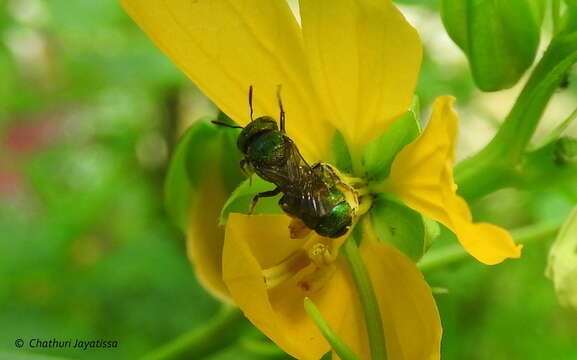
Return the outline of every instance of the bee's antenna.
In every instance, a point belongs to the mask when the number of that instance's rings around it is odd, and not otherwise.
[[[242,126],[227,124],[229,123],[222,122],[217,120],[213,120],[210,122],[216,125],[223,126],[231,128],[242,128]]]
[[[250,115],[251,123],[253,120],[253,87],[251,84],[249,87],[249,101]]]
[[[281,132],[286,133],[285,126],[285,114],[283,106],[281,96],[281,92],[282,86],[280,83],[277,87],[277,97],[279,105],[280,111],[280,128]]]

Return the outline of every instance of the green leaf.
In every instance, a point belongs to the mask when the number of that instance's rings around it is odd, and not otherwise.
[[[550,250],[546,274],[553,282],[555,286],[555,290],[560,303],[565,306],[571,307],[577,311],[577,283],[575,280],[577,277],[577,208],[576,206],[566,220]]]
[[[452,39],[467,55],[475,82],[482,91],[495,91],[511,87],[516,83],[533,62],[538,47],[543,13],[543,4],[541,0],[442,0],[441,16],[447,32]]]
[[[367,173],[367,177],[369,181],[379,182],[385,179],[389,174],[391,165],[396,155],[403,147],[417,138],[421,131],[419,109],[419,102],[417,97],[415,97],[411,106],[407,112],[396,120],[385,132],[374,141],[367,145],[364,150],[362,156],[362,161]]]
[[[395,247],[416,262],[420,259],[431,242],[438,234],[438,224],[436,230],[432,223],[428,221],[426,229],[422,215],[390,198],[385,196],[379,196],[375,198],[370,214],[376,234],[380,241]]]
[[[200,186],[202,180],[218,171],[227,191],[231,191],[239,184],[242,178],[241,172],[239,167],[240,153],[234,145],[234,140],[238,131],[232,129],[219,127],[210,123],[205,118],[194,123],[181,138],[172,157],[165,184],[165,204],[168,212],[175,224],[184,229],[188,220],[188,213],[196,191],[201,191]]]
[[[226,224],[228,216],[231,212],[247,214],[252,200],[257,193],[269,191],[275,188],[274,184],[267,182],[256,175],[252,175],[252,179],[247,179],[238,186],[231,195],[223,207],[219,221],[220,226]],[[274,196],[276,197],[262,198],[260,199],[253,213],[256,214],[279,214],[283,213],[278,203],[278,200],[281,195]]]

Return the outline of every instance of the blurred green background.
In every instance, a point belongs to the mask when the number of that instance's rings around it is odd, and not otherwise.
[[[163,205],[162,187],[168,160],[179,135],[192,120],[216,110],[137,28],[114,0],[0,0],[0,359],[18,359],[31,352],[67,358],[106,359],[137,358],[181,334],[206,323],[220,307],[198,284],[185,254],[183,236],[168,220]],[[448,293],[436,295],[444,327],[443,359],[577,359],[577,314],[559,306],[550,281],[543,276],[550,239],[525,246],[524,258],[488,268],[470,259],[426,274],[432,286],[447,289]],[[437,1],[399,1],[405,14],[421,34],[426,50],[418,91],[426,115],[435,96],[446,94],[457,96],[461,123],[459,159],[486,144],[513,102],[520,88],[483,95],[474,87],[465,57],[449,39],[440,22]],[[500,191],[473,205],[477,216],[512,229],[546,221],[560,222],[577,200],[577,183],[534,189]],[[114,340],[120,344],[116,349],[18,349],[13,345],[16,338]],[[247,322],[239,341],[208,359],[287,358],[265,346],[250,346],[250,340],[264,341]],[[538,136],[542,137],[577,106],[577,78],[571,75],[568,89],[559,90],[548,110]],[[454,241],[447,235],[435,246]]]

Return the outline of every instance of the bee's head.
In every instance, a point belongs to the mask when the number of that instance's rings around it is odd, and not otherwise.
[[[268,131],[278,131],[278,126],[276,121],[272,118],[268,116],[262,116],[252,121],[246,126],[243,129],[239,135],[237,141],[237,146],[242,153],[246,154],[251,143],[256,137],[258,135]]]
[[[349,229],[352,223],[353,217],[353,210],[347,202],[341,202],[341,203],[332,208],[328,214],[322,217],[317,225],[316,224],[315,230],[319,235],[333,238],[337,238],[345,234]]]

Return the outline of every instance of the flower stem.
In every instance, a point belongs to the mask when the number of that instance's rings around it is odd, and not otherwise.
[[[561,7],[560,0],[552,0],[551,5],[551,9],[553,28],[553,34],[556,35],[559,31],[561,26],[560,21],[560,17]]]
[[[348,262],[360,299],[364,314],[366,326],[368,334],[372,360],[383,360],[387,358],[387,353],[385,341],[384,332],[377,300],[369,275],[360,255],[354,238],[351,236],[345,243],[343,247],[344,254]]]
[[[577,60],[577,32],[557,34],[552,40],[548,48],[533,71],[507,117],[491,142],[479,152],[458,164],[455,169],[455,180],[459,187],[459,194],[468,200],[479,198],[501,188],[513,186],[521,175],[517,173],[520,164],[527,147],[538,125],[547,105],[563,80],[567,72]]]
[[[431,251],[424,256],[417,264],[420,270],[424,272],[440,268],[467,258],[468,254],[467,253],[460,244],[453,244],[440,249]],[[511,231],[513,237],[516,243],[526,244],[548,239],[556,234],[560,227],[560,223],[542,223],[521,228]]]
[[[240,331],[235,331],[243,322],[244,317],[238,309],[229,305],[223,305],[219,313],[201,328],[197,328],[156,349],[142,357],[142,360],[154,360],[202,358],[224,347],[237,340],[240,335]]]
[[[358,358],[350,348],[344,343],[341,340],[334,332],[330,327],[321,314],[313,302],[307,297],[305,297],[304,302],[304,306],[306,311],[318,327],[327,341],[328,341],[332,348],[339,357],[344,360],[358,360]]]

